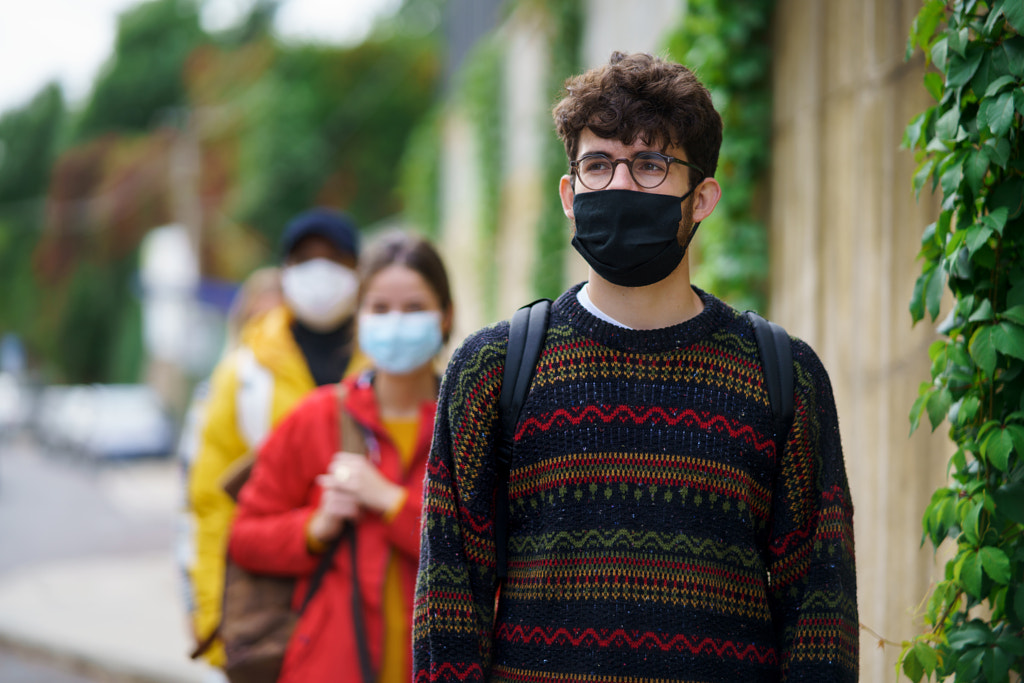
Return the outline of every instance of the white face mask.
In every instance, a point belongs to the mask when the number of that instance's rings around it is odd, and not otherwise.
[[[358,334],[360,347],[378,368],[393,374],[406,374],[426,364],[441,350],[443,343],[440,312],[424,311],[405,313],[395,311],[382,314],[363,314],[359,316],[359,329]]]
[[[358,277],[352,269],[327,259],[317,258],[284,268],[282,272],[282,287],[284,298],[296,318],[311,329],[320,332],[332,330],[352,314],[355,308]]]

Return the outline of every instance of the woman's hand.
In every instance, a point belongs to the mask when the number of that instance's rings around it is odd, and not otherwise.
[[[404,495],[404,489],[383,476],[375,466],[364,456],[346,452],[338,452],[331,463],[331,474],[339,490],[353,496],[361,507],[383,514],[388,512],[398,505]]]
[[[358,498],[350,491],[343,487],[341,482],[332,474],[324,474],[317,477],[317,484],[321,486],[323,490],[318,507],[311,518],[307,528],[307,533],[319,543],[325,545],[340,534],[346,520],[354,520],[359,516],[360,506]]]

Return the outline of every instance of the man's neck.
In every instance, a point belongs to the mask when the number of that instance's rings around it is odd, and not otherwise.
[[[688,269],[681,265],[666,278],[652,285],[641,287],[624,287],[612,284],[598,275],[591,269],[588,285],[590,299],[597,308],[610,317],[624,325],[634,329],[658,329],[672,326],[686,321],[698,315],[703,309],[703,302],[690,285]]]

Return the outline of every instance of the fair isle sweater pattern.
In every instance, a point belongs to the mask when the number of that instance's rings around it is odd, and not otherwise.
[[[502,322],[470,336],[455,353],[444,377],[426,483],[421,556],[414,611],[414,681],[540,682],[723,681],[857,681],[858,625],[851,503],[831,386],[824,368],[810,347],[794,337],[795,418],[782,454],[776,453],[773,420],[753,331],[736,310],[698,289],[705,309],[689,322],[656,331],[631,331],[599,320],[577,303],[576,286],[558,299],[526,404],[517,427],[509,487],[508,579],[497,591],[493,527],[494,483],[493,448],[508,326]]]

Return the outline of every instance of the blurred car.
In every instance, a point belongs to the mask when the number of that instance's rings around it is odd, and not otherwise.
[[[98,384],[46,387],[41,390],[34,411],[33,427],[39,441],[51,450],[68,452],[98,459],[119,459],[143,457],[162,457],[172,455],[175,446],[176,430],[174,422],[159,396],[151,387],[141,384]]]
[[[15,431],[25,425],[29,418],[29,396],[27,391],[17,380],[13,374],[0,371],[0,434]]]

